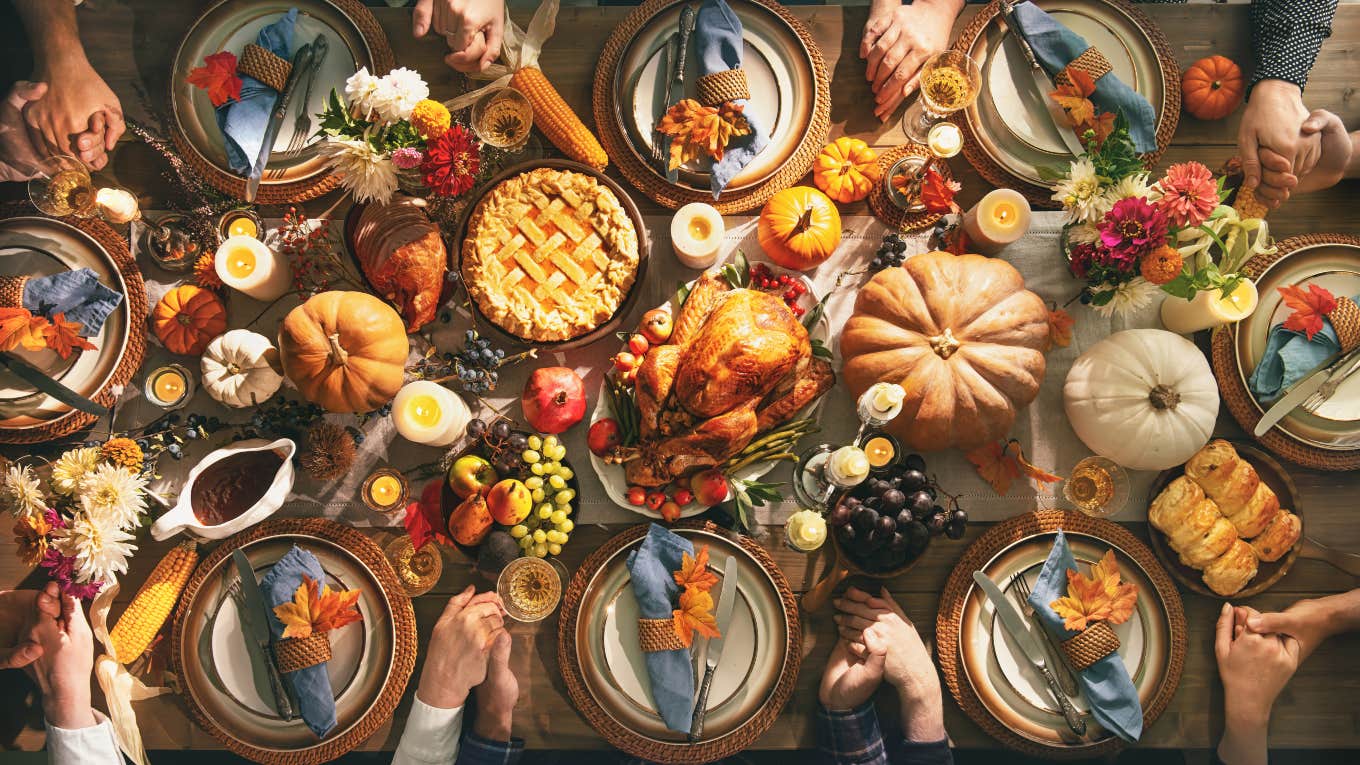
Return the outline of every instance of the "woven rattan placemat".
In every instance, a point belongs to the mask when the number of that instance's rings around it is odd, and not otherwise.
[[[893,202],[887,190],[887,174],[894,164],[909,156],[927,158],[931,156],[928,148],[920,144],[908,143],[881,153],[877,160],[882,181],[874,184],[867,199],[870,209],[878,220],[893,230],[906,233],[922,230],[933,225],[943,216],[939,213],[924,211],[914,212],[902,209]],[[947,181],[953,180],[952,172],[945,161],[933,162],[933,168]]]

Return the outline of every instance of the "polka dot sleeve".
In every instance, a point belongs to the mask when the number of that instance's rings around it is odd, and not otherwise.
[[[1337,6],[1337,0],[1253,0],[1250,11],[1253,45],[1256,52],[1256,64],[1251,83],[1252,87],[1262,79],[1279,79],[1294,83],[1303,89],[1323,41],[1330,35],[1332,22]]]

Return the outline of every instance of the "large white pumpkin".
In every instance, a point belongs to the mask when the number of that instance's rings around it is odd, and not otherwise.
[[[1093,451],[1131,470],[1163,470],[1182,464],[1210,440],[1220,404],[1216,381],[1205,357],[1192,342],[1174,333],[1156,329],[1136,329],[1117,332],[1088,349],[1072,366],[1064,385],[1064,403],[1067,416],[1079,438]]]
[[[211,397],[229,407],[242,408],[261,404],[274,395],[281,386],[283,378],[279,352],[267,337],[245,329],[235,329],[221,335],[212,341],[205,350],[201,359],[201,383]]]

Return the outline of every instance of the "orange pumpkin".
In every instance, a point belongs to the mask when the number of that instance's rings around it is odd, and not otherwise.
[[[227,326],[225,307],[219,298],[212,292],[194,285],[184,284],[170,291],[157,303],[152,314],[153,330],[166,348],[175,354],[190,355],[201,355],[210,342],[225,331]]]
[[[1216,120],[1224,118],[1236,109],[1243,99],[1244,89],[1242,72],[1238,65],[1226,57],[1214,55],[1195,62],[1185,72],[1182,79],[1182,96],[1186,111],[1201,120]]]
[[[758,220],[758,240],[766,255],[775,263],[783,267],[796,270],[811,269],[826,261],[834,252],[841,238],[841,223],[839,213],[833,202],[822,192],[812,187],[796,186],[776,192],[763,207]]]
[[[314,296],[290,312],[280,325],[278,346],[285,375],[294,383],[305,398],[330,412],[370,412],[389,402],[402,386],[406,361],[410,347],[402,319],[388,304],[370,294],[350,291],[327,291]]]
[[[816,158],[813,169],[813,179],[816,186],[837,202],[850,203],[864,199],[881,176],[876,152],[862,140],[850,137],[841,137],[826,146]]]

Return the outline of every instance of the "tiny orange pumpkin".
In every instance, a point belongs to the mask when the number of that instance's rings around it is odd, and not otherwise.
[[[1216,120],[1224,118],[1235,110],[1241,102],[1244,94],[1243,75],[1239,66],[1228,58],[1218,55],[1214,55],[1196,61],[1185,72],[1182,79],[1183,102],[1187,112],[1202,120]]]
[[[842,229],[839,213],[831,199],[814,187],[796,186],[778,191],[764,205],[758,219],[758,240],[766,255],[779,266],[796,270],[808,270],[824,262],[832,255],[839,243]]]
[[[185,355],[201,355],[210,342],[225,331],[227,324],[225,307],[219,298],[212,292],[191,284],[184,284],[168,292],[157,304],[152,314],[153,330],[165,347],[173,353]]]
[[[843,136],[828,144],[816,158],[813,169],[813,179],[816,186],[837,202],[850,203],[864,199],[881,176],[876,152],[861,139]]]

